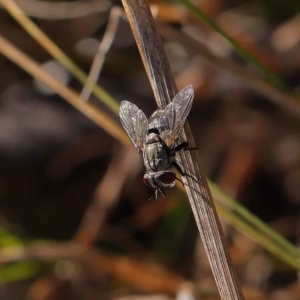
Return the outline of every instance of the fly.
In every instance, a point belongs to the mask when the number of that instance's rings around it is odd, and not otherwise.
[[[182,150],[193,150],[187,148],[188,144],[187,142],[176,145],[176,141],[185,123],[193,102],[194,94],[194,88],[190,85],[180,91],[174,98],[172,102],[167,105],[164,109],[157,109],[148,120],[142,110],[132,103],[127,101],[122,101],[119,112],[121,123],[132,143],[137,150],[144,164],[146,171],[143,180],[145,184],[154,187],[156,199],[158,191],[164,196],[166,196],[164,189],[174,187],[176,179],[181,181],[171,169],[174,165],[183,176],[188,174],[183,173],[179,164],[174,160],[175,152]]]

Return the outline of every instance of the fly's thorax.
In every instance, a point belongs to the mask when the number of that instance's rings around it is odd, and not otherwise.
[[[146,140],[146,144],[153,144],[159,142],[159,140],[160,140],[158,135],[155,133],[151,133],[147,136]]]
[[[158,133],[163,131],[164,130],[163,123],[162,125],[159,119],[162,114],[163,114],[164,110],[165,109],[157,109],[151,116],[148,121],[148,134],[152,133],[153,132],[158,134]]]
[[[160,135],[160,137],[161,139],[168,148],[171,149],[174,147],[175,143],[174,136],[173,138],[172,131],[170,130],[167,130],[163,131]]]
[[[145,184],[154,188],[170,188],[174,186],[175,185],[176,175],[173,171],[165,170],[166,171],[162,171],[153,173],[146,173],[143,178],[143,180]]]
[[[157,109],[151,116],[148,121],[149,125],[149,129],[150,128],[156,127],[154,126],[156,125],[159,118],[163,113],[164,111],[164,109]]]

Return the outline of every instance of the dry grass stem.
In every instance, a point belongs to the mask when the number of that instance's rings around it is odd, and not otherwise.
[[[26,15],[13,1],[9,0],[0,0],[0,4],[2,4],[11,15],[38,43],[62,65],[75,77],[83,84],[87,84],[87,76],[66,54]],[[98,85],[91,85],[90,87],[93,91],[96,96],[108,107],[117,114],[118,113],[119,105],[113,98]],[[103,18],[103,23],[105,20]]]
[[[120,18],[123,13],[123,11],[119,6],[115,6],[111,9],[110,13],[107,27],[102,40],[99,46],[98,51],[94,59],[87,81],[80,95],[82,99],[88,100],[91,94],[92,90],[91,86],[95,84],[101,72],[104,63],[105,57],[111,46],[115,37],[117,30]]]
[[[198,151],[186,151],[178,155],[178,157],[184,169],[197,178],[197,182],[186,176],[183,179],[196,221],[208,258],[222,299],[230,300],[235,299],[244,299],[243,295],[238,282],[235,271],[232,265],[226,245],[222,230],[212,199],[205,176],[200,167]],[[165,107],[174,98],[177,89],[172,76],[167,58],[159,36],[155,28],[153,18],[150,11],[148,3],[143,0],[122,0],[125,10],[140,52],[149,79],[154,92],[155,98],[159,107]],[[190,147],[194,147],[195,143],[190,129],[187,123],[185,129],[180,138],[179,142],[184,140],[188,141]]]
[[[203,45],[185,33],[174,29],[167,25],[159,23],[158,28],[163,37],[173,40],[184,45],[186,50],[195,55],[199,55],[218,70],[222,70],[234,75],[236,79],[242,81],[244,85],[260,94],[266,98],[295,114],[300,115],[300,103],[295,97],[276,88],[271,84],[263,80],[256,74],[228,60],[213,54]]]
[[[73,2],[58,2],[52,3],[48,1],[22,0],[15,0],[16,4],[29,16],[43,19],[56,19],[56,20],[72,18],[76,18],[98,13],[105,12],[111,7],[110,1],[102,0],[75,1]]]
[[[61,259],[78,260],[82,263],[87,265],[96,274],[104,274],[109,275],[134,286],[141,291],[152,293],[159,293],[176,294],[177,292],[186,281],[183,278],[155,265],[143,263],[135,260],[118,256],[113,256],[107,255],[92,248],[88,248],[74,243],[40,243],[25,247],[11,247],[4,250],[0,251],[0,262],[8,264],[24,261],[40,261],[53,262]]]
[[[173,78],[170,76],[164,76],[164,74],[168,73],[170,68],[165,52],[160,39],[155,37],[153,33],[157,35],[153,19],[146,18],[146,19],[142,21],[143,17],[146,17],[143,10],[146,5],[141,3],[143,1],[137,1],[133,3],[135,1],[122,1],[130,24],[145,67],[156,101],[159,107],[165,107],[174,97],[177,91]],[[136,9],[135,11],[131,11],[131,6],[134,5]],[[143,23],[143,28],[139,28],[139,23]],[[162,79],[165,82],[161,83],[156,78]],[[147,9],[151,15],[148,5],[147,6]],[[161,51],[163,51],[163,56]]]
[[[124,182],[135,173],[139,171],[140,160],[132,148],[124,147],[121,150],[117,151],[113,157],[110,165],[105,175],[94,192],[94,198],[86,211],[74,240],[82,245],[88,246],[96,240],[100,229],[106,217],[111,209],[115,206],[117,201],[119,198]]]
[[[27,56],[8,41],[4,37],[0,36],[0,52],[9,59],[25,70],[30,74],[52,89],[56,91],[58,95],[59,95],[93,121],[118,140],[125,145],[129,145],[130,143],[121,126],[97,108],[89,103],[85,103],[74,91],[68,88],[63,85],[50,75],[43,70],[37,62]]]

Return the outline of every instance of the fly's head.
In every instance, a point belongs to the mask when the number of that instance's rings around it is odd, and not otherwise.
[[[143,178],[144,183],[147,185],[160,190],[160,188],[170,188],[174,186],[175,185],[176,175],[174,172],[170,171],[159,171],[161,172],[149,173],[151,174],[146,173]]]

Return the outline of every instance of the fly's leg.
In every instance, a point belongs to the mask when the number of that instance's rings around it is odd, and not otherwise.
[[[155,189],[155,194],[154,192],[153,196],[152,196],[147,200],[150,201],[154,198],[157,199],[158,197],[157,193],[158,195],[157,191],[159,190]]]
[[[160,192],[160,194],[164,195],[162,196],[166,198],[166,196],[165,192],[161,189],[159,189],[161,188],[157,186],[155,190],[155,191],[154,195],[147,201],[151,201],[155,196],[155,199],[158,199],[158,192]]]
[[[182,143],[178,145],[174,148],[174,152],[177,152],[182,150],[185,151],[197,150],[197,147],[189,148],[188,147],[188,142],[182,142]]]
[[[174,148],[174,152],[177,152],[182,150],[185,151],[197,150],[197,148],[198,147],[188,148],[188,142],[186,141],[178,145]],[[178,170],[181,175],[182,176],[186,176],[192,179],[197,182],[197,180],[192,176],[182,170],[182,166],[176,161],[174,159],[172,163],[177,170]],[[176,178],[178,180],[184,185],[182,181],[180,179]]]
[[[198,182],[197,179],[194,178],[194,177],[183,171],[182,167],[178,162],[174,160],[172,163],[174,167],[178,170],[181,175],[182,176],[186,176],[192,179],[196,182]]]
[[[184,184],[182,180],[177,177],[176,176],[176,180],[177,180],[182,183],[183,187],[184,185]]]
[[[166,195],[164,191],[159,187],[157,187],[157,189],[166,199]]]

